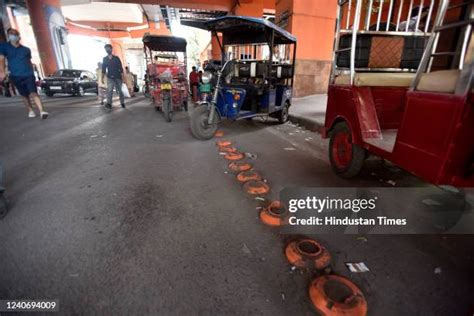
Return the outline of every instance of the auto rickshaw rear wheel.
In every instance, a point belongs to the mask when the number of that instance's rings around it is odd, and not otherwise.
[[[219,117],[217,111],[214,112],[214,121],[209,125],[208,120],[210,113],[210,109],[206,106],[201,105],[195,108],[192,113],[190,123],[191,121],[191,131],[194,137],[200,140],[208,140],[214,137],[218,127],[218,123]]]
[[[329,156],[332,168],[336,174],[344,178],[352,178],[359,174],[363,166],[366,156],[366,151],[361,147],[353,143],[351,130],[346,122],[339,122],[334,127],[330,134],[329,152]]]
[[[289,119],[289,106],[290,106],[288,102],[286,102],[282,110],[278,112],[276,117],[278,120],[280,124],[282,124],[286,123]]]
[[[186,99],[184,100],[183,101],[183,108],[186,113],[188,110],[188,100]]]

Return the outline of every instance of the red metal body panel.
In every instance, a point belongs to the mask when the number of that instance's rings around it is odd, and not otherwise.
[[[379,123],[381,129],[399,129],[403,116],[406,100],[406,95],[407,89],[397,88],[398,89],[387,87],[374,87],[370,88],[375,106]]]
[[[174,83],[173,86],[171,93],[172,91],[172,102],[174,107],[176,108],[180,108],[185,100],[187,100],[188,96],[187,86],[183,83]],[[160,107],[162,103],[162,98],[160,86],[159,85],[157,86],[152,86],[150,90],[150,92],[152,95],[154,102],[154,104]]]
[[[171,63],[161,63],[157,64],[148,64],[148,70],[150,75],[157,75],[161,74],[166,71],[170,71],[173,77],[177,77],[180,73],[184,74],[184,76],[186,75],[185,66],[183,65],[179,65]]]
[[[378,119],[377,114],[376,107],[372,95],[370,87],[361,87],[353,90],[355,104],[356,108],[356,112],[359,122],[362,139],[373,138],[380,138],[382,137]]]
[[[374,87],[358,87],[329,85],[328,102],[325,126],[323,134],[326,138],[330,130],[340,119],[347,122],[352,130],[353,142],[365,148],[370,152],[391,161],[406,170],[434,184],[443,184],[461,186],[474,186],[474,177],[472,167],[474,160],[474,98],[471,94],[467,97],[449,94],[426,92],[408,92],[406,88]],[[363,135],[363,129],[374,125],[374,112],[378,113],[376,119],[382,130],[387,129],[399,129],[392,153],[364,141],[368,134]],[[362,114],[357,111],[369,112],[367,116]],[[361,124],[361,119],[367,121]]]

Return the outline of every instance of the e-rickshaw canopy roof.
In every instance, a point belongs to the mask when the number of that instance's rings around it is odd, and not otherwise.
[[[153,51],[181,52],[186,52],[186,47],[187,43],[185,39],[180,37],[171,36],[153,35],[145,35],[143,38],[143,42],[146,47]]]
[[[240,16],[223,16],[204,23],[207,29],[214,32],[219,32],[223,34],[223,45],[253,44],[262,43],[270,43],[271,39],[270,34],[274,32],[274,44],[291,44],[297,41],[296,37],[284,29],[265,19]]]

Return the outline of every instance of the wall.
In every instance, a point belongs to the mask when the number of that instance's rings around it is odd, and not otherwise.
[[[328,82],[331,66],[332,53],[337,5],[335,0],[320,0],[316,1],[296,0],[276,0],[276,22],[296,36],[298,41],[296,60],[294,95],[298,97],[314,94],[323,93],[327,91]]]

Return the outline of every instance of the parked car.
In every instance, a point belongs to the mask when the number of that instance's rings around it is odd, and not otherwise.
[[[42,90],[48,97],[52,97],[55,93],[61,93],[70,94],[83,97],[86,92],[92,92],[98,94],[98,88],[96,76],[90,71],[70,69],[62,69],[57,71],[52,75],[43,80],[41,86]]]

